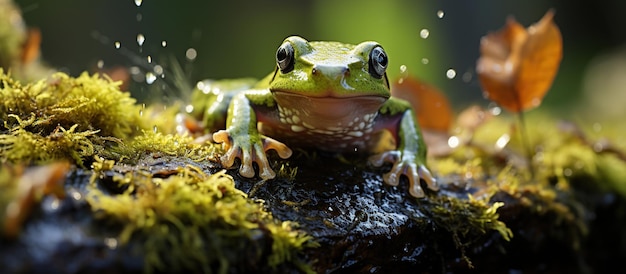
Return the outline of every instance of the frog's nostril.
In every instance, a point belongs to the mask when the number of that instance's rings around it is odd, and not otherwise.
[[[323,75],[328,78],[331,79],[336,79],[339,77],[344,77],[349,75],[350,71],[348,67],[347,66],[327,65],[319,65],[319,64],[314,66],[311,70],[311,74],[314,75]]]

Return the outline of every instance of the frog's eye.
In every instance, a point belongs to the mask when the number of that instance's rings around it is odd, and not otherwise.
[[[295,61],[294,54],[294,50],[292,46],[289,42],[286,42],[279,47],[276,53],[276,61],[278,66],[282,73],[287,73],[293,70]]]
[[[379,46],[375,46],[371,51],[369,57],[369,72],[371,76],[375,78],[380,79],[385,75],[386,69],[388,65],[388,59],[387,55],[384,50]]]

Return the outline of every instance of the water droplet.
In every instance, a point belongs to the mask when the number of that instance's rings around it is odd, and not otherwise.
[[[407,73],[407,66],[405,65],[401,65],[400,68],[400,73],[402,74]]]
[[[491,108],[490,111],[492,115],[497,116],[501,114],[502,113],[502,109],[500,107],[496,106],[495,106]]]
[[[74,200],[78,201],[82,199],[82,195],[81,193],[77,191],[73,191],[70,195]]]
[[[448,140],[448,145],[450,148],[454,148],[458,147],[460,143],[460,139],[456,136],[451,136]]]
[[[136,0],[134,1],[136,6],[139,7],[141,6],[143,1],[141,0]]]
[[[199,81],[198,83],[197,81],[196,88],[200,90],[205,91],[205,86],[209,86],[204,84],[206,83],[202,82],[204,81]],[[206,95],[209,92],[205,92]],[[209,90],[208,88],[207,90]]]
[[[193,112],[194,108],[194,106],[190,104],[189,104],[185,106],[185,110],[188,114],[189,113]]]
[[[163,75],[163,71],[164,73],[163,67],[159,65],[155,65],[153,69],[154,73],[158,75]]]
[[[422,64],[428,64],[429,63],[429,59],[427,58],[422,58],[421,60]]]
[[[114,45],[116,49],[119,49],[121,47],[121,43],[119,41],[115,41],[117,42],[114,42]]]
[[[429,34],[430,34],[428,29],[422,29],[420,32],[420,37],[424,39],[428,38]]]
[[[444,17],[444,15],[445,15],[443,10],[438,10],[437,13],[436,12],[438,18],[440,19]]]
[[[152,59],[150,55],[147,56],[147,61],[149,64],[152,63]]]
[[[167,41],[163,40],[161,43],[161,45],[164,49],[167,45]]]
[[[139,12],[136,16],[136,18],[137,22],[141,22],[142,20],[142,14],[140,13]]]
[[[456,76],[456,71],[453,69],[451,68],[446,71],[446,77],[449,79],[454,79]]]
[[[147,84],[151,84],[155,82],[157,78],[155,74],[151,72],[147,72],[145,78],[145,80]]]
[[[601,124],[596,122],[597,123],[592,124],[594,125],[592,126],[594,131],[596,132],[600,132],[602,130],[602,126]]]
[[[503,149],[509,142],[510,140],[510,136],[507,134],[503,134],[502,136],[497,139],[495,146],[496,149],[499,150]]]
[[[155,124],[153,127],[153,132],[156,133],[158,132],[158,128]]]
[[[470,71],[465,72],[462,76],[462,80],[466,83],[470,83],[473,78],[473,73]]]
[[[192,60],[194,60],[197,56],[197,52],[194,48],[191,48],[187,49],[187,50],[185,54],[187,59],[191,61]]]
[[[563,169],[563,175],[567,177],[571,176],[573,173],[573,172],[570,168],[567,168]]]
[[[408,77],[409,76],[407,66],[405,65],[401,65],[400,68],[400,78],[398,79],[398,83],[403,83],[404,79]]]
[[[144,44],[145,40],[145,36],[142,34],[138,34],[136,40],[139,46],[142,46]]]
[[[114,249],[118,246],[118,242],[116,238],[108,237],[109,238],[105,238],[104,241],[105,246],[106,246],[110,249]]]
[[[98,69],[102,69],[104,66],[104,61],[102,60],[98,60],[97,63],[97,67]]]

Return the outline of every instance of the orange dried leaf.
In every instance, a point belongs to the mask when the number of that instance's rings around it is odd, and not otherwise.
[[[418,79],[410,77],[405,77],[393,84],[391,91],[392,96],[406,100],[411,103],[420,125],[423,129],[440,131],[444,132],[448,131],[452,122],[453,114],[449,103],[446,97],[435,87],[420,81]]]
[[[24,64],[28,64],[32,62],[38,58],[40,54],[40,47],[42,38],[40,30],[36,28],[32,28],[28,30],[26,39],[22,47],[21,62]]]
[[[69,170],[70,166],[69,162],[57,162],[47,165],[34,167],[26,170],[23,174],[21,169],[18,171],[22,174],[14,174],[20,177],[18,183],[18,192],[15,198],[10,202],[5,210],[4,231],[5,236],[14,237],[18,235],[22,225],[29,215],[33,207],[40,202],[41,197],[51,194],[58,198],[62,198],[66,195],[63,185],[66,174]]]
[[[477,63],[477,73],[482,86],[488,98],[510,111],[519,112],[537,107],[550,87],[558,70],[562,55],[562,38],[558,28],[553,21],[554,12],[550,9],[540,21],[526,29],[510,17],[505,27],[497,32],[491,33],[482,38],[480,47],[481,55]]]

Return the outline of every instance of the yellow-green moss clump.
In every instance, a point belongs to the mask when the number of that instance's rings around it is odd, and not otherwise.
[[[0,161],[5,162],[42,163],[57,159],[67,159],[81,165],[83,159],[90,158],[103,148],[105,142],[128,138],[143,128],[139,113],[140,109],[130,95],[119,90],[119,83],[98,75],[81,74],[77,79],[59,72],[49,79],[23,85],[6,74],[0,69],[0,140]]]
[[[241,265],[231,265],[232,262],[250,262],[258,266],[265,265],[272,268],[284,263],[291,262],[310,270],[298,261],[296,255],[300,250],[316,245],[310,237],[297,230],[294,223],[275,220],[263,207],[261,203],[247,198],[246,194],[234,187],[233,179],[222,171],[216,174],[208,175],[193,167],[180,168],[178,174],[164,179],[154,178],[148,173],[135,172],[116,177],[113,180],[127,189],[124,193],[112,196],[106,195],[95,187],[91,190],[87,200],[98,216],[107,221],[124,226],[118,239],[122,245],[131,242],[143,244],[146,271],[163,270],[171,271],[194,270],[208,273],[216,270],[220,273],[226,273],[231,269],[238,269]],[[113,168],[114,161],[98,159],[94,164],[95,172],[92,180],[94,183],[102,171]],[[263,234],[267,238],[264,246],[256,242]]]

